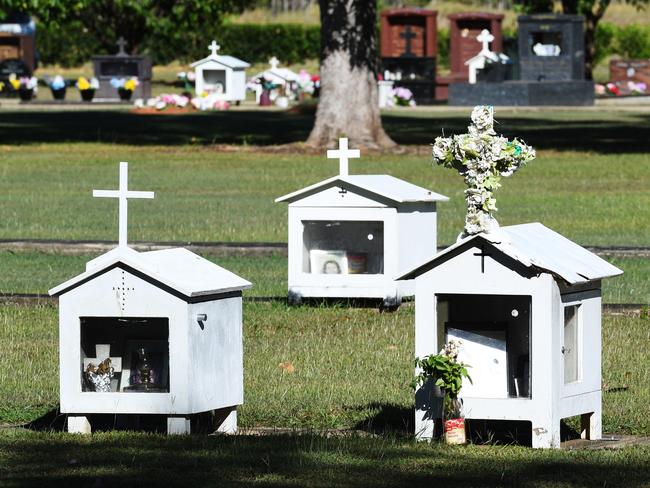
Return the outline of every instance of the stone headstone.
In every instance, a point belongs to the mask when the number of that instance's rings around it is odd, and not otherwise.
[[[0,32],[0,62],[10,60],[22,60],[27,68],[30,75],[35,69],[35,43],[34,36],[30,35],[18,34],[4,32]]]
[[[624,60],[610,60],[610,81],[615,83],[620,82],[626,82],[631,81],[639,83],[644,83],[650,87],[650,60],[645,59],[629,60],[622,59]]]
[[[584,46],[584,17],[579,15],[550,15],[538,15],[522,16],[518,17],[519,29],[518,42],[519,48],[520,76],[522,80],[545,81],[556,81],[583,80],[585,69]]]
[[[419,104],[432,103],[435,93],[435,81],[437,50],[437,11],[415,8],[398,8],[381,11],[381,33],[380,37],[381,69],[382,73],[388,72],[392,74],[395,85],[407,88],[413,92],[415,100]]]
[[[151,98],[152,64],[151,59],[146,56],[137,55],[133,56],[128,54],[125,50],[127,43],[122,37],[115,43],[118,47],[118,52],[114,55],[98,55],[91,58],[93,64],[94,76],[99,80],[100,86],[95,95],[95,100],[100,100],[118,101],[120,100],[117,90],[110,84],[110,80],[114,78],[126,78],[137,77],[140,83],[137,87],[132,98]]]

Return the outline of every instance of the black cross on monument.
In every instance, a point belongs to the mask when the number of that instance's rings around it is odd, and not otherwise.
[[[475,253],[472,255],[476,256],[480,256],[481,258],[481,270],[483,274],[485,271],[484,258],[487,257],[492,256],[491,254],[485,253],[485,246],[483,243],[481,246],[481,252],[479,253]]]
[[[121,35],[116,44],[118,46],[119,50],[117,54],[115,55],[120,56],[126,56],[128,55],[125,50],[126,45],[128,44],[124,38]]]
[[[405,51],[399,57],[414,57],[414,54],[411,49],[411,43],[412,39],[416,38],[417,34],[411,30],[411,26],[407,25],[404,29],[399,35],[401,38],[405,39]]]

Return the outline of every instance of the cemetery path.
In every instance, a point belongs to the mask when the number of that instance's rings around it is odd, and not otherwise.
[[[258,257],[274,255],[287,256],[287,243],[281,242],[207,242],[173,241],[163,242],[141,241],[139,242],[130,242],[129,246],[137,251],[142,252],[166,249],[177,247],[183,247],[193,252],[214,256],[245,256]],[[115,247],[116,243],[112,241],[90,240],[86,241],[80,240],[17,239],[0,239],[0,251],[9,251],[13,252],[26,251],[33,251],[69,255],[78,255],[107,252]],[[593,246],[585,245],[584,247],[600,256],[650,258],[650,246]],[[448,245],[438,245],[438,251],[445,249]]]

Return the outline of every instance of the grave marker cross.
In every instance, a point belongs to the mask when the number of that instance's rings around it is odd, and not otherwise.
[[[480,42],[482,43],[482,47],[481,52],[482,53],[490,52],[489,45],[494,39],[494,37],[487,29],[483,29],[479,35],[476,39]]]
[[[340,176],[347,176],[349,173],[348,162],[349,158],[360,158],[360,150],[356,149],[348,149],[348,138],[339,138],[339,149],[335,150],[327,150],[327,158],[332,159],[339,159],[340,166],[339,171]]]
[[[127,247],[128,210],[128,198],[150,199],[154,199],[154,192],[148,191],[128,191],[128,162],[121,162],[119,176],[119,190],[93,190],[93,197],[99,197],[118,198],[119,202],[119,240],[118,245],[121,247]]]
[[[217,56],[217,53],[220,48],[220,47],[216,42],[214,39],[208,47],[211,51],[211,56]]]
[[[405,39],[405,50],[401,56],[404,57],[410,57],[414,55],[411,49],[411,41],[418,36],[417,34],[411,30],[411,26],[407,25],[404,29],[399,35],[401,38]]]
[[[111,366],[115,372],[122,372],[122,357],[110,357],[110,344],[96,344],[95,346],[96,358],[91,358],[87,357],[83,359],[83,367],[84,371],[87,369],[89,364],[97,366],[106,359],[109,358],[111,361]]]
[[[125,48],[128,44],[125,39],[124,39],[121,35],[116,44],[118,46],[119,50],[117,54],[117,56],[127,56],[127,54],[125,50]]]
[[[493,254],[486,253],[485,250],[485,245],[481,245],[481,252],[479,253],[473,253],[474,256],[478,256],[481,257],[481,272],[485,274],[485,257],[493,256],[491,255]]]

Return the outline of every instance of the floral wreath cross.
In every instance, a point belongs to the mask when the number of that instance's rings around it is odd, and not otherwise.
[[[476,106],[471,113],[472,124],[468,127],[468,133],[449,137],[436,137],[432,150],[434,162],[445,167],[456,169],[464,179],[467,186],[465,193],[467,208],[464,231],[459,238],[480,233],[497,233],[500,226],[490,212],[497,211],[496,202],[493,193],[501,186],[500,178],[510,176],[522,166],[535,158],[535,150],[516,138],[511,141],[502,136],[496,134],[493,128],[493,106]]]

